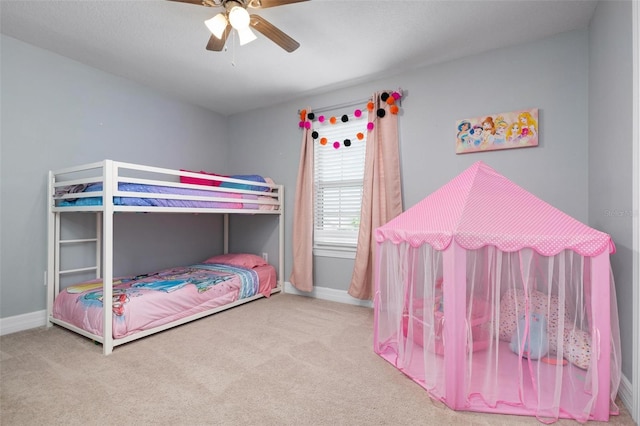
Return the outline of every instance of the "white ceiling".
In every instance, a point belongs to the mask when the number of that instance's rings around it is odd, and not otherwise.
[[[241,47],[229,39],[226,52],[212,52],[204,50],[210,34],[202,22],[215,15],[220,9],[162,0],[80,0],[64,1],[0,0],[0,30],[4,34],[96,68],[140,83],[185,101],[200,105],[225,116],[372,79],[505,46],[513,45],[567,31],[588,27],[597,2],[588,0],[497,1],[481,0],[470,1],[400,0],[313,0],[250,12],[259,14],[299,42],[302,47],[289,54],[260,34],[256,41]]]

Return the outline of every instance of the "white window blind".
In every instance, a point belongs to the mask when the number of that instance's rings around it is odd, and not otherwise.
[[[357,118],[351,115],[348,122],[324,123],[314,123],[314,130],[319,133],[314,143],[314,183],[315,187],[314,214],[314,249],[333,251],[355,251],[360,220],[360,213],[362,200],[367,124],[366,113],[364,117]],[[356,137],[359,133],[363,136],[362,141]],[[326,145],[322,144],[322,139],[326,137]],[[339,148],[333,148],[337,142]]]

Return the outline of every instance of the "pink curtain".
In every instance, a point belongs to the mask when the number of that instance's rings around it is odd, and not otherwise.
[[[299,291],[313,291],[313,285],[313,191],[313,161],[314,142],[311,134],[313,130],[303,127],[303,133],[294,207],[293,224],[293,267],[289,280]]]
[[[373,298],[373,271],[375,242],[374,230],[400,214],[402,210],[401,185],[399,158],[398,127],[398,119],[396,114],[390,112],[390,105],[381,99],[382,91],[373,95],[374,108],[369,111],[369,122],[374,124],[374,128],[367,136],[367,147],[365,157],[365,171],[361,212],[361,217],[354,269],[348,293],[355,298],[368,300]],[[380,117],[379,111],[384,111],[384,116]]]

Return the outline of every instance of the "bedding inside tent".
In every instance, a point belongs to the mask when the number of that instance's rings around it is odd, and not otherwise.
[[[588,227],[526,191],[481,162],[477,162],[444,186],[376,231],[375,309],[374,351],[380,355],[452,409],[536,416],[540,421],[551,422],[559,418],[571,418],[579,421],[606,420],[618,411],[614,403],[621,374],[619,330],[613,278],[608,257],[616,249],[609,235]]]

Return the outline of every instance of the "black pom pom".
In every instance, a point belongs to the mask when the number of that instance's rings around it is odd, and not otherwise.
[[[317,139],[319,135],[317,131],[313,131],[312,134],[311,133],[313,139]]]
[[[307,118],[310,120],[314,120],[315,116],[315,114],[311,112],[307,114]]]
[[[386,92],[383,92],[380,97],[383,102],[387,102],[386,101],[390,95]]]
[[[377,115],[379,118],[383,118],[384,117],[386,113],[384,109],[383,108],[379,108],[377,111]]]
[[[343,122],[348,122],[349,120],[348,115],[344,114],[346,115],[342,115],[341,120]]]
[[[351,146],[351,140],[349,139],[345,139],[343,142],[344,146],[347,147]]]

